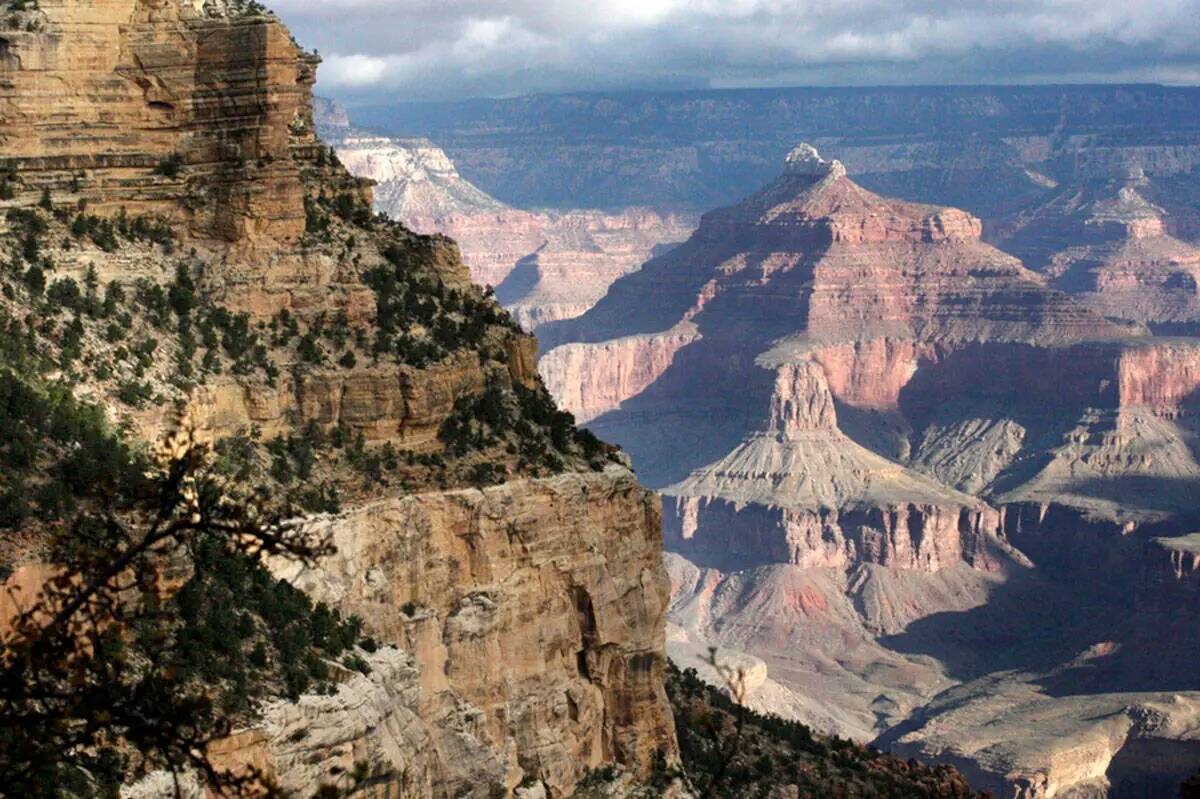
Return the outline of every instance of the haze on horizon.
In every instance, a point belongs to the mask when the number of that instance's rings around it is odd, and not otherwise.
[[[325,59],[319,91],[348,103],[500,97],[542,92],[833,85],[1140,82],[1200,85],[1200,0],[991,0],[589,0],[273,0],[272,5],[306,47],[317,47]]]

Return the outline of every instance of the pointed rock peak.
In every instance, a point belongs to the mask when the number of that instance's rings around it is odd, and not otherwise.
[[[1092,206],[1092,220],[1103,222],[1107,221],[1128,222],[1150,220],[1162,220],[1166,215],[1166,211],[1148,200],[1133,186],[1125,185],[1118,190],[1115,197],[1106,198],[1098,201]]]
[[[817,178],[831,177],[835,179],[846,175],[846,171],[841,162],[837,160],[827,161],[822,158],[816,148],[807,143],[802,143],[791,151],[785,159],[784,168],[784,174]]]

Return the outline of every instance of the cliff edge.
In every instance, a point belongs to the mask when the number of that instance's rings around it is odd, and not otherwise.
[[[185,418],[212,444],[229,477],[318,522],[339,553],[303,574],[273,567],[343,614],[356,614],[382,647],[358,675],[346,674],[332,695],[270,698],[222,749],[229,762],[257,764],[283,787],[310,792],[359,767],[375,776],[354,795],[495,796],[538,785],[550,797],[568,796],[587,771],[614,765],[641,777],[678,757],[672,718],[663,687],[667,580],[661,563],[661,502],[640,486],[612,448],[576,431],[570,416],[557,410],[535,373],[536,345],[486,293],[473,285],[452,241],[417,234],[370,211],[371,186],[346,172],[313,131],[311,91],[319,58],[299,48],[281,22],[254,2],[200,0],[41,0],[0,7],[0,235],[6,243],[0,322],[29,349],[19,363],[6,350],[5,372],[95,404],[136,449]],[[5,572],[36,575],[40,538],[61,521],[49,499],[12,493],[22,475],[4,473]],[[137,789],[155,796],[153,779]]]

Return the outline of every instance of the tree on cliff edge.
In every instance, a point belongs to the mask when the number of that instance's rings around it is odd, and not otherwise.
[[[116,796],[122,784],[159,769],[173,773],[178,787],[180,775],[190,772],[226,794],[269,796],[274,790],[254,771],[225,772],[209,758],[209,744],[229,733],[228,692],[195,678],[181,652],[182,643],[195,640],[172,604],[177,587],[195,584],[202,552],[211,561],[214,552],[252,577],[261,556],[275,553],[309,560],[321,552],[299,529],[258,515],[251,505],[232,499],[230,489],[211,471],[209,450],[186,433],[174,435],[154,456],[148,488],[126,505],[114,502],[79,513],[52,535],[48,548],[51,577],[31,607],[25,608],[0,640],[0,795],[11,797]],[[243,626],[255,623],[247,614],[233,614]],[[306,599],[295,607],[312,610]]]

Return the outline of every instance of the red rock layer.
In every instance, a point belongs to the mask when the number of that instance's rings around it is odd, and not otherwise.
[[[712,561],[734,567],[780,562],[806,568],[830,568],[843,570],[864,562],[897,569],[933,572],[961,561],[983,570],[998,568],[996,535],[1000,532],[1000,514],[983,506],[971,509],[904,503],[884,507],[866,506],[837,509],[792,509],[740,503],[721,498],[682,496],[667,503],[665,523],[667,547],[700,562]]]

